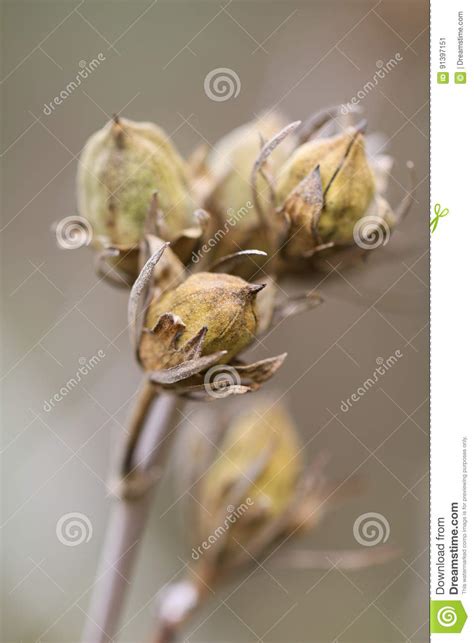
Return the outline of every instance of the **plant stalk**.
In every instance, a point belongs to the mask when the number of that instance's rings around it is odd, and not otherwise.
[[[131,579],[141,540],[152,505],[158,480],[156,470],[164,467],[173,438],[177,412],[180,402],[179,398],[170,393],[162,393],[158,397],[154,389],[146,379],[143,385],[130,421],[130,428],[121,465],[121,474],[141,474],[145,477],[155,472],[148,485],[144,486],[141,493],[130,499],[117,500],[111,510],[97,574],[82,638],[82,643],[110,643],[115,637],[119,629],[120,618]]]

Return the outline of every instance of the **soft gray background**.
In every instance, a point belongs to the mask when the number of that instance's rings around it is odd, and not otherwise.
[[[271,567],[271,576],[261,570],[239,586],[224,587],[190,626],[190,641],[317,641],[364,642],[427,641],[428,391],[428,1],[238,2],[3,2],[3,250],[4,273],[3,462],[3,642],[77,642],[110,505],[104,483],[140,374],[132,359],[125,326],[126,295],[96,280],[89,250],[67,252],[57,248],[51,228],[55,221],[76,212],[74,182],[78,155],[87,137],[117,110],[134,119],[156,121],[168,131],[184,154],[205,139],[210,142],[260,111],[275,104],[293,120],[352,96],[374,75],[377,60],[386,61],[399,52],[404,60],[364,99],[371,130],[385,131],[397,161],[389,197],[396,203],[407,181],[403,162],[411,157],[416,165],[419,185],[414,210],[390,244],[358,270],[332,275],[321,284],[327,305],[281,325],[252,355],[261,357],[289,350],[288,361],[268,388],[283,394],[300,427],[309,457],[325,447],[331,451],[334,476],[344,478],[356,470],[366,482],[362,495],[330,515],[318,531],[305,539],[304,547],[357,548],[351,531],[355,518],[368,511],[381,512],[391,524],[390,542],[401,547],[400,558],[384,566],[344,576],[341,572],[292,571]],[[176,500],[176,489],[168,483],[159,495],[142,554],[119,641],[149,640],[153,593],[182,567],[189,552],[183,543],[178,504],[160,520],[160,514]],[[341,414],[338,406],[373,372],[377,356],[387,357],[399,348],[405,357],[349,413]],[[239,97],[220,103],[209,100],[202,89],[206,73],[217,67],[230,67],[238,73],[242,84]],[[64,547],[56,537],[56,522],[69,511],[87,514],[94,528],[90,541],[76,547]],[[79,358],[92,356],[101,348],[107,356],[77,389],[48,414],[42,406],[77,370]],[[43,104],[53,99],[77,73],[79,61],[93,59],[101,51],[107,59],[50,117],[42,113]]]

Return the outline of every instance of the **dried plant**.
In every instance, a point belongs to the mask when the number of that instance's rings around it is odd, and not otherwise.
[[[288,316],[311,308],[323,301],[317,292],[281,298],[279,282],[290,273],[312,274],[323,267],[326,257],[342,256],[346,262],[379,245],[401,221],[413,199],[411,190],[398,208],[392,211],[384,196],[392,161],[386,155],[366,155],[365,122],[344,119],[336,107],[308,119],[285,126],[283,117],[267,114],[231,132],[211,150],[199,149],[185,162],[163,131],[152,123],[138,123],[117,117],[89,139],[81,157],[78,181],[79,212],[92,227],[97,274],[111,283],[129,288],[128,322],[133,350],[145,376],[130,418],[127,441],[123,444],[112,489],[119,500],[113,511],[84,637],[86,643],[97,643],[114,638],[137,548],[150,510],[154,489],[166,464],[174,435],[175,410],[188,398],[208,401],[256,390],[281,367],[287,352],[248,364],[240,356],[259,336]],[[203,556],[194,574],[204,580],[199,587],[189,580],[178,586],[188,598],[181,616],[172,619],[166,601],[162,602],[162,641],[167,640],[201,600],[206,584],[215,583],[248,562],[247,555],[260,559],[294,533],[317,523],[328,506],[328,483],[321,458],[304,472],[295,428],[282,410],[275,410],[269,422],[250,422],[248,418],[227,428],[223,443],[224,456],[213,463],[200,488],[200,502],[210,511],[211,523],[201,515],[196,526],[202,536],[223,519],[229,503],[234,506],[245,497],[252,499],[251,508],[208,555]],[[202,473],[207,461],[198,454],[193,465]],[[350,564],[357,565],[358,555],[349,554]],[[230,444],[236,437],[243,442],[242,448]],[[205,410],[211,418],[212,405]]]

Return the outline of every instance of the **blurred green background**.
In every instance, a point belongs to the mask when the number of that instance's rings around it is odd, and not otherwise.
[[[110,505],[105,484],[140,373],[133,360],[126,330],[126,294],[97,281],[88,249],[66,252],[55,245],[54,222],[75,213],[75,177],[78,155],[87,138],[116,111],[135,120],[153,120],[165,128],[184,155],[203,142],[213,144],[223,133],[273,106],[293,121],[328,105],[349,100],[375,75],[378,61],[386,62],[398,53],[404,58],[363,100],[371,131],[383,132],[396,162],[388,196],[396,204],[406,192],[406,159],[415,161],[418,184],[415,207],[388,246],[371,256],[367,264],[347,272],[313,276],[326,298],[325,306],[285,322],[251,353],[259,358],[289,350],[287,362],[267,389],[283,395],[300,428],[309,458],[324,448],[332,453],[330,472],[343,479],[356,470],[365,483],[362,494],[330,515],[316,532],[304,538],[303,548],[355,548],[352,526],[358,515],[371,511],[382,513],[390,523],[390,542],[400,548],[400,557],[384,566],[349,574],[338,571],[290,570],[275,565],[222,589],[189,627],[189,641],[333,641],[357,643],[428,640],[428,309],[429,109],[429,4],[418,0],[278,2],[202,2],[197,0],[168,2],[23,2],[3,2],[2,134],[3,392],[3,621],[2,642],[78,642]],[[191,554],[183,534],[177,490],[170,477],[160,492],[144,544],[119,641],[149,641],[154,593],[180,570]],[[377,357],[389,357],[400,349],[404,358],[352,410],[341,417],[339,406],[375,370]],[[232,68],[241,80],[240,94],[224,102],[210,101],[204,90],[205,75],[219,67]],[[65,547],[56,536],[57,520],[71,512],[85,513],[92,525],[90,540],[76,547]],[[102,348],[107,357],[48,414],[43,405],[76,371],[82,357],[89,358]],[[99,52],[106,58],[49,116],[42,110]],[[187,449],[184,433],[178,449]],[[346,428],[332,414],[339,414]]]

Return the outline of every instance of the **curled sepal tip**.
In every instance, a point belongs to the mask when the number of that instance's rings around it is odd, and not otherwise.
[[[252,257],[267,257],[267,253],[263,251],[254,249],[250,249],[248,250],[243,250],[224,256],[213,263],[209,268],[209,272],[232,272],[236,266],[248,260],[252,260]]]
[[[146,307],[146,301],[149,290],[150,282],[153,274],[153,270],[163,254],[169,243],[164,243],[146,262],[132,288],[130,293],[128,307],[128,322],[130,335],[133,347],[137,350],[143,325],[143,319]]]

